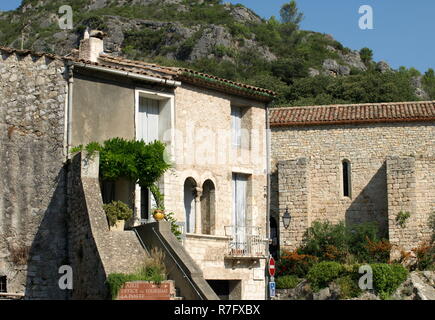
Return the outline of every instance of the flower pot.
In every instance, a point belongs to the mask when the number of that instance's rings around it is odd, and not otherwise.
[[[165,217],[164,211],[162,210],[155,210],[153,214],[153,216],[156,221],[160,221],[164,219]]]
[[[123,220],[117,220],[116,224],[114,226],[110,226],[110,230],[113,231],[118,231],[116,232],[124,231],[125,221]]]

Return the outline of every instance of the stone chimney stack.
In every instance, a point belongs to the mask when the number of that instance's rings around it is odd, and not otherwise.
[[[81,40],[79,50],[79,58],[82,59],[94,62],[98,62],[98,58],[100,54],[104,52],[104,40],[105,35],[102,31],[94,30],[88,31],[90,30],[86,29],[83,40]]]

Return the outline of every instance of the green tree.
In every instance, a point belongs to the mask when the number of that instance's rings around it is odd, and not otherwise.
[[[367,65],[372,61],[373,57],[373,51],[370,49],[366,47],[365,47],[361,49],[359,53],[360,53],[361,61],[362,59],[363,63]]]
[[[293,24],[298,26],[303,19],[304,17],[303,13],[299,12],[299,10],[297,7],[296,0],[292,0],[288,3],[284,4],[281,8],[280,13],[281,19],[283,23],[288,23]]]

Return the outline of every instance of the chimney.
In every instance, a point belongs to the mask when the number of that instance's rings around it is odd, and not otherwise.
[[[104,43],[103,39],[105,35],[102,31],[94,30],[88,31],[90,30],[86,29],[83,40],[81,40],[79,50],[79,58],[82,59],[94,62],[98,62],[98,58],[100,54],[104,52]]]

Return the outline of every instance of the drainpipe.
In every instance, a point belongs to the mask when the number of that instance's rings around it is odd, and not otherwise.
[[[271,102],[266,104],[266,147],[267,169],[267,195],[266,218],[267,219],[266,226],[266,238],[268,242],[266,248],[267,248],[266,253],[267,258],[266,261],[266,271],[265,269],[266,276],[265,280],[269,279],[268,269],[267,267],[269,260],[270,253],[269,249],[270,239],[270,216],[271,216],[270,212],[271,184],[271,167],[270,165],[271,161],[270,156],[271,158],[271,148],[270,133],[269,110]],[[266,281],[266,300],[270,300],[269,291],[269,287],[268,285],[269,281]]]
[[[66,160],[69,160],[71,156],[70,155],[70,149],[72,145],[72,118],[73,100],[74,78],[73,72],[74,70],[74,65],[69,63],[68,63],[67,67],[68,77],[68,100],[66,108],[66,149]]]

